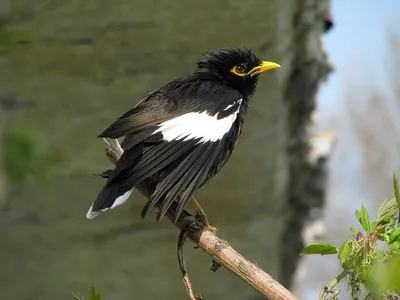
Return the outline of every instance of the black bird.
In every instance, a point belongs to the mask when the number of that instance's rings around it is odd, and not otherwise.
[[[152,196],[143,209],[141,214],[143,218],[155,204],[160,201],[158,220],[163,217],[173,202],[177,201],[176,219],[180,215],[194,192],[201,187],[217,174],[227,161],[231,154],[241,133],[244,119],[251,98],[256,89],[259,74],[280,67],[277,63],[260,60],[250,49],[223,49],[207,52],[197,63],[197,68],[189,75],[172,81],[145,96],[135,107],[123,115],[101,133],[98,137],[116,139],[125,136],[121,144],[124,152],[113,171],[108,172],[107,182],[86,214],[87,219],[93,219],[99,212],[114,208],[122,204],[127,200],[135,186],[148,178],[156,176],[159,180]]]

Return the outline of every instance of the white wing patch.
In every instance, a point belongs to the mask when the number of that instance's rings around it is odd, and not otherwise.
[[[232,107],[233,106],[237,104],[241,105],[242,101],[242,99],[239,99],[239,100],[227,106],[224,110],[225,111]]]
[[[200,142],[214,142],[223,138],[223,137],[231,128],[237,117],[240,107],[240,105],[235,112],[225,118],[217,119],[218,115],[210,116],[207,111],[199,113],[191,112],[167,121],[160,124],[160,126],[153,134],[160,132],[163,134],[163,139],[167,141],[180,140],[188,141],[186,140],[201,138]],[[225,110],[229,109],[229,105]]]

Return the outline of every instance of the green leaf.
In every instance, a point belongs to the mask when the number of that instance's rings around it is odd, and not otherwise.
[[[384,263],[384,270],[381,274],[380,281],[379,283],[381,291],[387,291],[396,289],[400,289],[400,277],[398,273],[399,273],[400,267],[400,255],[397,255],[392,258],[388,260]]]
[[[334,246],[330,244],[322,242],[320,243],[313,243],[305,248],[301,253],[301,255],[315,254],[319,254],[324,255],[334,254],[338,253],[338,249]]]
[[[355,214],[358,220],[366,232],[369,233],[371,232],[371,225],[369,215],[364,205],[362,205],[361,210],[361,211],[356,210]]]
[[[368,233],[372,231],[371,223],[370,222],[370,218],[368,213],[364,205],[362,205],[361,210],[361,211],[363,218],[364,222],[363,227]]]
[[[393,243],[397,241],[400,241],[400,228],[395,228],[394,230],[390,232],[389,237],[389,244]]]
[[[100,295],[99,293],[96,293],[95,284],[93,283],[89,292],[89,300],[101,300]]]
[[[400,253],[400,228],[395,228],[394,230],[390,232],[389,237],[388,245],[390,249],[393,253]]]
[[[345,265],[349,258],[352,253],[353,249],[353,245],[352,245],[351,241],[348,241],[342,246],[339,252],[338,256],[342,267]]]
[[[399,268],[400,270],[400,255],[387,256],[382,253],[382,256],[375,259],[368,279],[367,288],[377,296],[376,299],[380,295],[385,294],[384,297],[379,297],[379,299],[398,299],[395,297],[390,297],[390,292],[396,292],[396,289],[400,289],[400,283],[398,273]]]
[[[360,211],[358,210],[356,210],[355,213],[356,218],[357,218],[361,225],[361,222],[362,216]]]
[[[400,241],[396,241],[392,243],[391,243],[388,245],[391,251],[396,254],[400,254]]]
[[[349,228],[352,233],[356,236],[357,236],[357,235],[359,232],[360,231],[355,228],[350,226]]]
[[[393,174],[393,180],[394,192],[395,198],[397,202],[397,206],[400,210],[400,191],[397,179],[395,174]]]
[[[394,198],[390,200],[390,201],[386,199],[385,200],[381,206],[378,211],[378,223],[382,224],[384,225],[389,223],[391,219],[395,214],[398,209],[397,203],[395,198]]]

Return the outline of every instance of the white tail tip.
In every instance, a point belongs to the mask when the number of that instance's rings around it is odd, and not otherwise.
[[[92,211],[93,205],[91,205],[91,206],[86,214],[86,218],[90,220],[94,219],[99,213],[100,212],[94,212]]]

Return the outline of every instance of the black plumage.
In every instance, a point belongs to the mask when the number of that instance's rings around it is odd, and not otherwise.
[[[234,49],[224,49],[206,53],[197,63],[197,68],[189,75],[172,81],[145,96],[135,107],[120,117],[98,136],[104,138],[124,138],[121,144],[124,151],[114,170],[106,172],[108,180],[88,212],[87,217],[91,219],[100,212],[125,203],[135,185],[156,175],[159,180],[151,199],[143,208],[142,218],[157,202],[161,202],[158,220],[163,217],[172,203],[178,200],[177,218],[194,192],[216,175],[226,162],[231,154],[240,135],[249,100],[255,91],[259,74],[278,67],[276,63],[261,61],[250,50]]]

